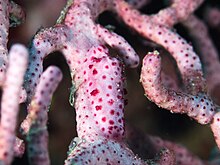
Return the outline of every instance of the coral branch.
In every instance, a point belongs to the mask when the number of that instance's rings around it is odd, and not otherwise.
[[[66,161],[65,160],[65,165],[70,165],[75,164],[73,165],[88,164],[94,165],[99,164],[108,164],[121,165],[119,164],[128,165],[147,165],[147,163],[146,163],[133,154],[131,150],[129,150],[125,144],[121,143],[121,144],[116,141],[108,139],[104,139],[100,138],[100,139],[92,143],[89,143],[85,141],[76,142],[72,142],[75,143],[72,151],[70,151],[69,155]]]
[[[6,65],[8,62],[7,56],[8,54],[7,45],[8,39],[9,21],[9,17],[8,8],[9,4],[8,0],[1,0],[0,3],[0,22],[1,20],[0,29],[0,86],[2,86],[4,81],[5,75]]]
[[[56,25],[54,27],[42,30],[36,34],[33,40],[30,50],[30,60],[26,75],[25,76],[25,88],[28,94],[28,101],[30,101],[33,95],[38,82],[43,70],[43,60],[48,54],[61,49],[64,45],[63,43],[68,40],[69,40],[70,35],[69,33],[69,29],[64,25]]]
[[[48,120],[47,111],[53,94],[55,90],[62,78],[62,74],[61,72],[57,67],[51,66],[42,74],[39,84],[37,85],[36,92],[31,103],[28,108],[28,114],[27,118],[23,121],[22,125],[23,133],[26,134],[26,139],[28,143],[28,152],[29,162],[34,165],[49,165],[50,163],[49,159],[48,146],[48,141],[47,120]]]
[[[204,0],[184,0],[186,1],[178,0],[172,0],[172,4],[168,7],[162,10],[161,10],[156,14],[150,16],[152,21],[163,26],[166,26],[171,28],[174,25],[179,22],[181,22],[187,19],[198,7],[202,4]]]
[[[220,68],[219,56],[216,48],[215,48],[210,36],[209,35],[208,30],[205,24],[200,19],[193,15],[192,15],[182,24],[188,29],[189,33],[192,37],[195,42],[194,42],[200,54],[203,63],[203,67],[205,72],[205,75],[209,92],[212,93],[215,91],[217,86],[220,85],[220,76],[219,72]]]
[[[163,25],[159,24],[146,15],[141,15],[138,11],[134,9],[128,4],[121,0],[117,0],[115,4],[115,8],[118,14],[123,20],[125,23],[134,29],[143,36],[150,39],[166,48],[175,59],[182,76],[184,84],[188,93],[195,94],[205,91],[205,80],[204,80],[200,61],[198,57],[193,50],[191,45],[190,45],[182,38],[176,33],[170,29]]]
[[[19,104],[19,97],[20,91],[23,81],[23,77],[26,69],[28,52],[27,52],[26,48],[21,45],[17,44],[12,47],[10,51],[9,58],[9,65],[7,70],[5,83],[4,83],[2,99],[1,110],[1,121],[0,142],[0,158],[4,163],[2,164],[8,165],[10,164],[13,158],[14,153],[12,152],[14,147],[16,138],[15,137],[15,130],[17,123],[17,119]]]
[[[214,114],[215,108],[212,101],[205,95],[203,94],[199,94],[195,96],[180,92],[178,93],[172,90],[167,89],[163,84],[161,80],[161,60],[158,52],[154,51],[156,52],[151,52],[144,58],[140,81],[141,81],[145,91],[146,96],[152,101],[156,103],[159,106],[166,109],[170,110],[171,112],[178,113],[185,113],[197,121],[202,124],[206,124],[210,122],[211,121]]]

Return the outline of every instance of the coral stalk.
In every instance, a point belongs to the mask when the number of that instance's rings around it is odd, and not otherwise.
[[[57,67],[51,66],[45,71],[43,73],[37,86],[35,94],[28,108],[28,115],[21,125],[23,132],[26,136],[26,140],[28,144],[28,154],[29,162],[34,165],[49,165],[50,163],[48,149],[48,136],[47,125],[48,117],[47,112],[48,114],[48,108],[50,105],[52,95],[62,78],[62,74],[61,72]]]
[[[4,83],[2,99],[1,110],[1,121],[0,142],[0,160],[2,160],[3,164],[8,165],[12,162],[13,158],[14,152],[12,152],[14,147],[16,138],[15,135],[15,131],[17,123],[18,112],[19,108],[19,97],[20,91],[23,81],[23,77],[26,70],[27,64],[28,53],[26,49],[21,45],[17,44],[12,47],[10,51],[9,58],[9,65],[7,69],[5,82]]]

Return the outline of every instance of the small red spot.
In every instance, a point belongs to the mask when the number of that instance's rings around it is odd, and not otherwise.
[[[112,115],[114,115],[115,111],[113,110],[111,110],[110,113]]]
[[[99,90],[98,89],[94,89],[90,94],[93,96],[96,96],[99,92]]]
[[[112,105],[114,102],[113,98],[112,100],[111,98],[108,102],[108,104]]]
[[[106,117],[103,117],[102,120],[104,122],[106,122]]]
[[[93,66],[94,65],[89,65],[89,69],[91,69]]]
[[[106,79],[106,76],[104,75],[101,77],[104,79]]]
[[[107,65],[104,67],[107,69],[110,67]]]
[[[98,98],[100,99],[97,101],[102,102],[102,98]]]
[[[101,52],[102,52],[102,49],[100,48],[97,49]]]
[[[93,75],[97,74],[98,72],[95,68],[93,71]]]
[[[102,106],[95,106],[95,107],[97,111],[102,109]]]
[[[112,89],[112,86],[110,85],[107,87],[110,89]]]
[[[117,63],[116,62],[112,62],[112,66],[116,66]]]
[[[109,124],[112,125],[114,124],[114,121],[113,120],[109,120]]]

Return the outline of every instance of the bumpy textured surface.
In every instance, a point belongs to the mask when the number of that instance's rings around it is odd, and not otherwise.
[[[27,64],[28,53],[26,49],[26,48],[21,45],[17,44],[12,47],[10,51],[9,58],[9,65],[7,69],[6,75],[6,79],[4,84],[3,91],[1,109],[1,116],[0,147],[1,148],[0,153],[0,160],[3,160],[5,165],[9,165],[11,162],[13,158],[14,152],[12,152],[14,147],[16,138],[15,135],[15,130],[17,123],[17,118],[19,107],[19,96],[21,88],[23,81],[23,77],[26,70]]]
[[[192,46],[187,43],[184,39],[171,29],[166,26],[160,24],[155,21],[148,16],[142,14],[138,11],[132,8],[132,6],[121,0],[117,0],[115,3],[115,9],[118,14],[123,20],[129,26],[137,31],[140,35],[145,37],[163,46],[173,56],[177,63],[179,69],[181,73],[182,78],[187,91],[192,94],[197,94],[198,92],[205,91],[205,80],[204,80],[201,66],[201,62],[196,54],[193,50]]]
[[[8,0],[1,0],[0,3],[0,23],[1,21],[0,28],[0,86],[2,86],[4,81],[6,66],[8,60],[7,57],[8,53],[7,48],[8,37],[9,21],[9,13],[8,8],[9,4]]]
[[[161,80],[161,59],[158,52],[156,51],[154,52],[150,52],[147,54],[143,60],[143,64],[140,81],[141,81],[145,91],[146,96],[152,101],[156,103],[159,106],[166,109],[170,110],[171,112],[178,113],[187,113],[187,115],[191,117],[197,121],[202,124],[206,124],[210,122],[215,112],[215,106],[214,106],[212,101],[206,95],[201,93],[195,96],[180,92],[176,92],[172,90],[166,88]]]
[[[23,132],[26,136],[26,140],[28,145],[27,149],[28,149],[29,162],[34,165],[49,165],[50,163],[49,159],[48,146],[48,136],[47,125],[48,115],[47,115],[51,100],[53,92],[54,92],[62,78],[62,74],[60,70],[56,67],[54,66],[50,66],[42,75],[41,77],[34,96],[28,108],[28,115],[21,125]]]
[[[204,71],[205,71],[205,75],[207,82],[208,89],[210,93],[213,92],[220,83],[220,76],[219,72],[220,68],[219,56],[217,50],[214,45],[208,32],[208,29],[202,20],[193,15],[191,15],[183,24],[188,30],[194,41],[196,47],[200,54],[201,59],[202,59]]]
[[[70,151],[68,158],[65,162],[65,165],[80,165],[84,164],[97,165],[148,165],[145,163],[137,157],[134,155],[132,151],[128,149],[126,145],[122,143],[118,143],[117,141],[106,139],[100,138],[100,139],[92,143],[88,143],[85,141],[78,141],[80,142],[74,144],[74,148],[75,147],[72,151]]]

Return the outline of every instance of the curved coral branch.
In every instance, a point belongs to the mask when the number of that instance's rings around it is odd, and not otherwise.
[[[186,1],[178,0],[172,0],[172,4],[168,7],[162,10],[161,10],[156,14],[149,16],[152,18],[150,18],[153,22],[163,25],[161,26],[166,26],[171,28],[174,25],[179,22],[181,22],[187,19],[198,7],[202,4],[204,0],[184,0]]]
[[[65,161],[65,165],[70,165],[75,164],[73,165],[88,164],[92,165],[103,164],[108,164],[121,165],[119,164],[128,165],[132,165],[130,164],[137,165],[147,165],[147,163],[146,163],[133,154],[131,150],[130,151],[124,143],[120,143],[117,141],[107,139],[103,139],[101,138],[96,141],[91,143],[89,143],[85,141],[73,142],[74,143],[73,148],[70,148],[69,154],[67,159]]]
[[[178,113],[185,113],[189,116],[197,121],[202,124],[206,124],[210,122],[215,112],[215,107],[212,102],[206,95],[202,94],[195,95],[195,96],[180,92],[178,93],[172,90],[166,88],[163,84],[161,80],[161,60],[158,52],[154,51],[156,52],[151,52],[146,55],[143,61],[143,65],[141,75],[140,81],[141,81],[145,91],[146,96],[152,101],[154,102],[160,107],[170,110],[171,112]]]
[[[8,8],[9,4],[8,0],[4,0],[0,1],[0,22],[1,20],[0,29],[0,86],[2,86],[4,81],[5,75],[6,66],[8,62],[7,56],[8,54],[7,45],[8,39],[9,21],[9,15]]]
[[[5,165],[9,165],[12,161],[14,153],[12,151],[15,144],[16,137],[15,136],[15,131],[19,106],[19,96],[21,88],[23,81],[23,77],[26,69],[27,63],[28,53],[26,49],[26,48],[21,45],[17,44],[12,47],[9,54],[9,65],[6,74],[6,79],[4,83],[2,99],[1,110],[1,128],[0,135],[0,160],[2,160],[3,161]]]
[[[28,101],[30,102],[31,99],[34,93],[36,87],[38,83],[40,77],[43,71],[43,60],[48,54],[60,49],[64,46],[64,42],[68,40],[69,40],[70,35],[69,34],[69,29],[64,25],[56,25],[54,27],[42,30],[37,33],[34,37],[30,50],[30,60],[26,75],[25,76],[25,83],[24,85],[28,95]]]
[[[207,81],[208,91],[211,93],[213,93],[218,85],[220,85],[220,74],[219,76],[220,65],[219,56],[216,48],[215,48],[210,36],[209,35],[208,30],[205,24],[200,19],[193,15],[191,15],[183,24],[189,31],[189,33],[192,37],[195,42],[195,45],[200,53],[203,64],[203,68],[205,72],[205,76]]]
[[[48,138],[47,123],[48,117],[47,113],[50,103],[52,96],[52,95],[57,87],[62,78],[62,74],[61,72],[57,67],[51,66],[44,72],[43,73],[37,86],[35,94],[28,108],[28,115],[21,125],[23,132],[26,136],[27,144],[28,142],[28,148],[27,146],[28,152],[29,162],[34,165],[48,165],[50,164],[48,151]]]
[[[203,74],[200,61],[198,57],[193,50],[191,45],[190,45],[182,38],[176,33],[167,27],[157,23],[152,20],[149,16],[140,14],[140,12],[134,9],[128,4],[121,0],[116,0],[115,7],[116,11],[126,24],[134,29],[143,36],[150,39],[155,42],[161,45],[170,52],[170,53],[175,59],[182,76],[184,84],[188,93],[195,94],[205,91],[205,81],[203,77]]]

